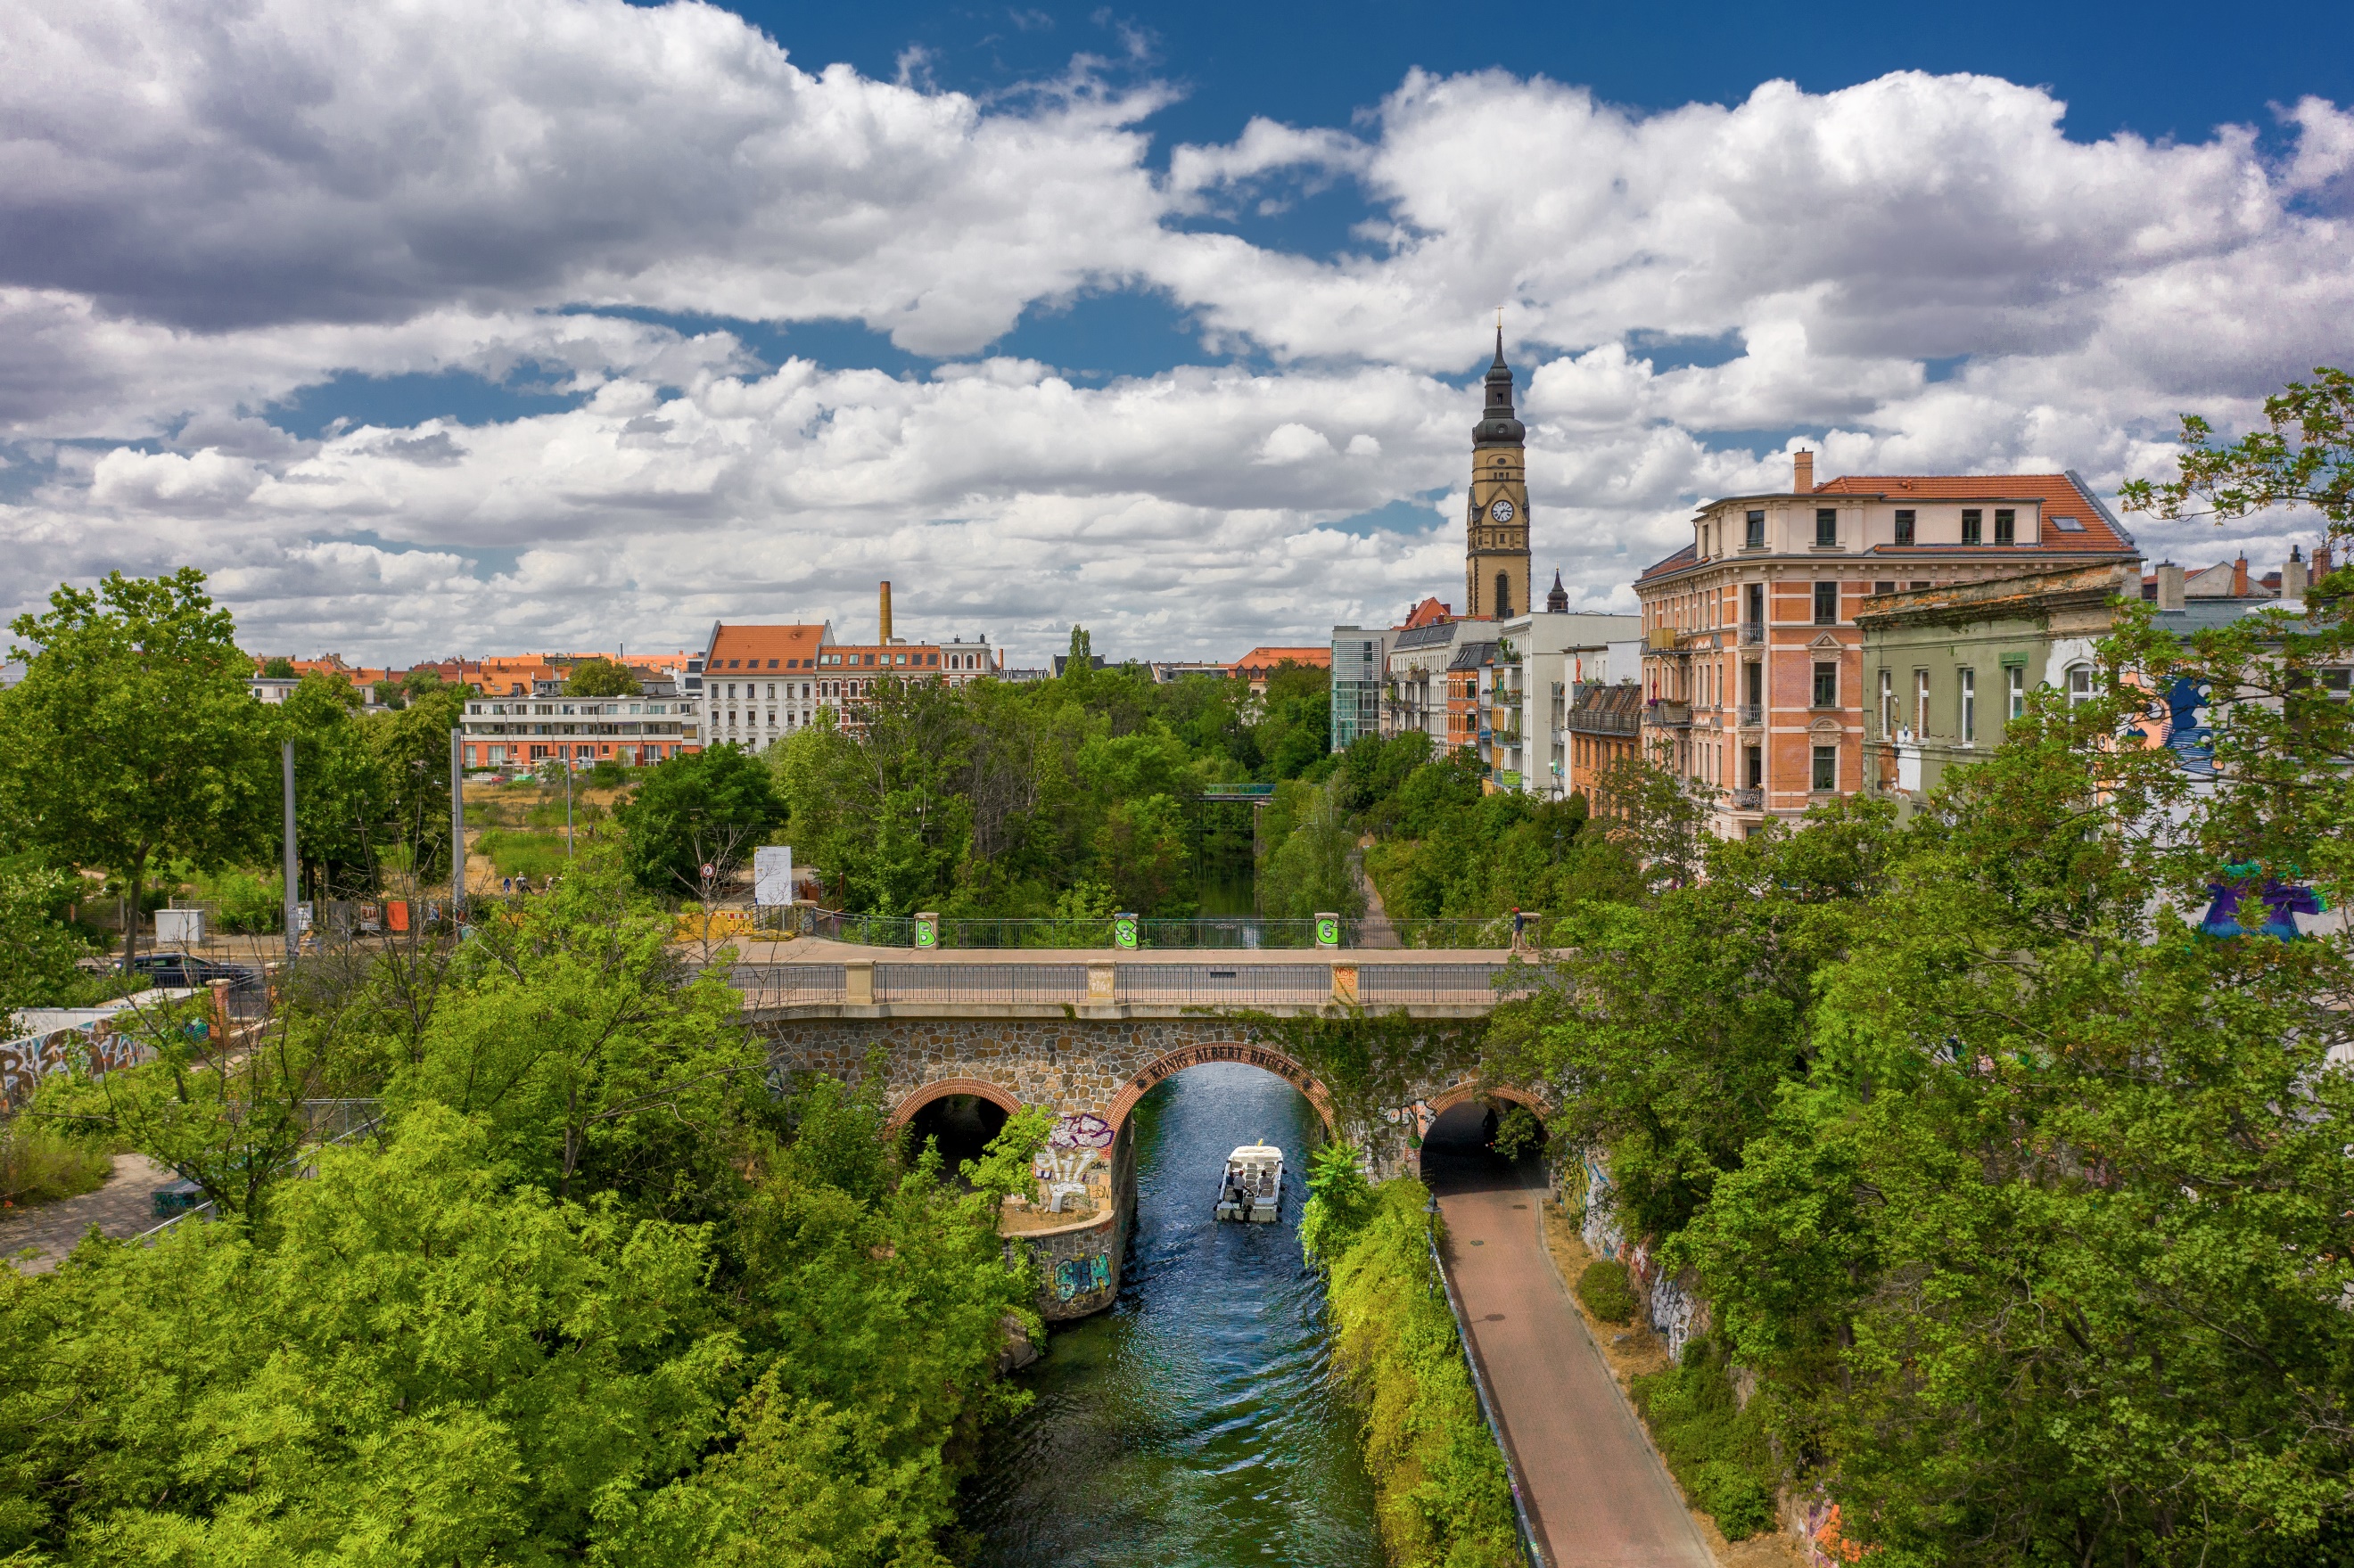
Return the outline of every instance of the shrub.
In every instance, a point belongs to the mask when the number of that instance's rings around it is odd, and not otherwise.
[[[500,876],[522,875],[538,879],[563,873],[568,865],[562,833],[544,834],[506,831],[488,831],[478,836],[472,853],[491,858]]]
[[[1663,1458],[1694,1506],[1712,1515],[1727,1539],[1738,1542],[1772,1525],[1774,1481],[1778,1473],[1761,1420],[1737,1406],[1723,1351],[1705,1337],[1688,1341],[1678,1366],[1632,1380],[1631,1393]]]
[[[111,1172],[111,1160],[107,1151],[20,1117],[0,1123],[0,1199],[14,1206],[50,1202],[97,1190]]]
[[[1346,1250],[1331,1260],[1331,1308],[1335,1321],[1334,1364],[1365,1404],[1364,1457],[1375,1484],[1377,1518],[1389,1562],[1402,1568],[1503,1568],[1521,1560],[1504,1463],[1479,1407],[1454,1322],[1431,1256],[1427,1191],[1418,1181],[1402,1178],[1373,1190],[1366,1221]]]
[[[1638,1304],[1625,1265],[1617,1259],[1599,1259],[1590,1264],[1582,1273],[1577,1283],[1577,1295],[1596,1318],[1610,1323],[1630,1322]]]

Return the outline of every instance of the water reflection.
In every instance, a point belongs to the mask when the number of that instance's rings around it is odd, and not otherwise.
[[[1328,1384],[1320,1280],[1302,1262],[1295,1232],[1306,1153],[1321,1134],[1313,1107],[1282,1079],[1242,1065],[1211,1064],[1178,1074],[1137,1107],[1138,1211],[1122,1290],[1112,1311],[1056,1330],[1045,1358],[1021,1375],[1038,1396],[1031,1411],[986,1440],[981,1470],[966,1487],[964,1521],[981,1539],[970,1560],[980,1568],[1076,1568],[1094,1564],[1172,1568],[1276,1562],[1314,1568],[1376,1568],[1382,1561],[1353,1410]],[[1287,1170],[1282,1221],[1273,1224],[1221,1224],[1211,1217],[1219,1171],[1231,1148],[1263,1138],[1284,1148]]]

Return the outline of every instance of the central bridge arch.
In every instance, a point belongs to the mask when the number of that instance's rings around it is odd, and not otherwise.
[[[1287,1080],[1312,1103],[1329,1136],[1338,1136],[1339,1128],[1331,1092],[1308,1067],[1285,1053],[1262,1044],[1238,1040],[1193,1043],[1165,1053],[1143,1066],[1125,1082],[1105,1116],[1115,1133],[1123,1129],[1133,1107],[1154,1086],[1187,1068],[1214,1062],[1237,1063],[1267,1070]]]

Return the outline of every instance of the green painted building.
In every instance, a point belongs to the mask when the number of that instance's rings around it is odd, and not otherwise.
[[[2091,694],[2094,644],[2111,630],[2114,600],[2142,592],[2138,563],[2128,561],[2028,573],[1866,598],[1854,619],[1863,636],[1865,791],[1896,800],[1906,816],[1938,786],[1949,768],[1966,766],[2000,744],[2009,720],[2023,712],[2027,693],[2044,685]]]

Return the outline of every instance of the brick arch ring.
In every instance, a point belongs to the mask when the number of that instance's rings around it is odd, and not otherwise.
[[[1541,1120],[1549,1114],[1551,1107],[1542,1097],[1521,1088],[1501,1085],[1484,1085],[1475,1081],[1453,1086],[1427,1103],[1431,1119],[1435,1123],[1438,1117],[1456,1106],[1473,1099],[1500,1099],[1519,1104],[1535,1114]]]
[[[889,1125],[895,1128],[904,1125],[926,1106],[941,1098],[968,1094],[996,1105],[1010,1117],[1023,1108],[1020,1098],[1002,1085],[977,1078],[955,1077],[925,1084],[899,1098],[890,1115]]]
[[[1169,1053],[1142,1067],[1126,1082],[1104,1116],[1115,1132],[1124,1128],[1126,1118],[1143,1096],[1161,1082],[1190,1067],[1214,1062],[1236,1062],[1267,1070],[1287,1080],[1310,1101],[1321,1118],[1328,1135],[1338,1135],[1337,1118],[1330,1091],[1306,1066],[1281,1052],[1243,1041],[1192,1044]]]

